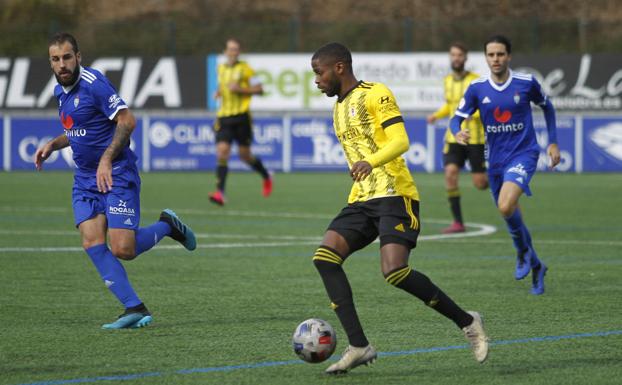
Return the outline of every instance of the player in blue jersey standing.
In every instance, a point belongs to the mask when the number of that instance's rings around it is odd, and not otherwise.
[[[58,82],[55,88],[54,93],[59,103],[59,113],[64,133],[53,139],[37,150],[34,161],[37,169],[41,171],[44,161],[55,151],[71,145],[76,166],[72,197],[75,224],[80,231],[83,247],[95,266],[104,283],[125,308],[124,312],[116,321],[101,326],[106,329],[138,328],[146,326],[152,322],[151,313],[137,295],[129,282],[125,269],[118,259],[131,260],[154,246],[165,236],[169,236],[179,242],[188,250],[196,249],[196,239],[191,229],[180,220],[172,210],[166,209],[161,213],[158,221],[146,227],[139,228],[140,214],[140,202],[139,198],[141,183],[136,164],[137,157],[129,147],[131,133],[135,127],[135,119],[125,103],[119,96],[107,78],[94,69],[81,66],[81,55],[75,38],[67,33],[58,33],[49,40],[49,57],[52,70]],[[109,238],[110,250],[106,243]]]
[[[540,151],[536,138],[532,118],[531,103],[540,106],[544,113],[550,143],[547,149],[551,169],[560,162],[560,153],[557,144],[555,113],[553,105],[543,92],[540,85],[532,75],[513,72],[509,67],[511,59],[511,42],[504,36],[498,35],[490,38],[485,45],[486,60],[490,70],[490,75],[473,81],[460,101],[456,114],[450,121],[450,127],[458,142],[465,145],[469,140],[469,132],[459,130],[462,122],[478,109],[485,129],[489,167],[488,173],[491,191],[498,208],[505,221],[517,252],[515,276],[517,280],[524,279],[532,270],[532,284],[531,293],[537,295],[544,293],[544,278],[548,267],[540,261],[534,249],[529,231],[523,221],[519,204],[519,197],[524,193],[530,197],[529,182],[535,173]]]

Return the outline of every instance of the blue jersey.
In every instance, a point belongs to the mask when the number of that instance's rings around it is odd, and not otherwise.
[[[537,142],[533,123],[531,106],[532,102],[542,107],[547,115],[547,124],[551,144],[556,142],[554,111],[551,105],[536,79],[530,74],[517,73],[510,71],[510,76],[504,84],[497,84],[489,77],[480,78],[472,82],[466,91],[450,124],[453,134],[457,133],[460,129],[460,122],[479,109],[486,136],[489,167],[491,171],[502,169],[509,162],[518,155],[527,154],[532,154],[537,157],[541,149]]]
[[[67,87],[56,84],[54,92],[59,104],[59,116],[73,152],[73,159],[76,164],[76,176],[82,179],[95,176],[99,161],[103,153],[112,141],[116,126],[114,119],[120,110],[128,108],[124,101],[120,98],[112,85],[106,77],[98,71],[88,67],[80,67],[80,76],[74,85]],[[135,169],[136,155],[127,146],[113,162],[113,175],[117,175],[125,171],[129,168]]]

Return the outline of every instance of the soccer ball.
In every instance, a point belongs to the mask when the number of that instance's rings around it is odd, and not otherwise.
[[[295,354],[303,360],[310,363],[319,363],[324,361],[330,357],[335,350],[337,341],[336,334],[332,326],[324,320],[312,318],[304,321],[298,325],[292,337],[293,347]]]

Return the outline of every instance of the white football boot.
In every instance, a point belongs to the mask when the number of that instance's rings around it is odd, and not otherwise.
[[[483,327],[483,322],[479,313],[472,311],[467,311],[473,317],[473,321],[470,325],[463,328],[465,335],[471,346],[474,356],[479,363],[483,363],[486,359],[488,354],[488,337],[487,337]]]
[[[349,345],[345,350],[340,360],[326,369],[324,373],[331,374],[338,374],[345,373],[349,370],[361,365],[368,365],[374,362],[377,357],[377,353],[373,346],[369,345],[365,347],[356,347]]]

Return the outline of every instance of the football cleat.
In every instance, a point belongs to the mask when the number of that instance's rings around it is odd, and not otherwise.
[[[531,293],[535,295],[539,295],[543,294],[545,289],[544,282],[544,278],[548,269],[548,268],[545,264],[541,262],[539,267],[532,269],[532,286]]]
[[[268,178],[263,180],[263,188],[262,193],[264,197],[268,197],[271,195],[273,187],[273,180],[271,174]]]
[[[444,234],[461,233],[466,231],[466,230],[465,226],[461,223],[456,221],[454,221],[451,225],[443,229],[442,232]]]
[[[516,280],[521,280],[525,278],[529,273],[531,269],[531,261],[532,249],[530,248],[525,251],[517,254],[516,260],[515,277]]]
[[[147,309],[143,304],[141,310],[139,311],[128,309],[122,314],[118,318],[115,322],[107,324],[102,325],[102,329],[119,329],[136,328],[140,328],[148,326],[153,320],[153,318]]]
[[[488,339],[483,328],[483,322],[479,313],[472,311],[467,312],[473,317],[473,321],[470,325],[463,328],[464,333],[466,338],[469,342],[476,360],[480,363],[482,363],[486,360],[488,353]]]
[[[219,190],[216,191],[208,195],[210,201],[220,206],[224,206],[224,205],[226,201],[224,194]]]
[[[361,365],[365,365],[367,366],[375,361],[377,357],[377,353],[373,346],[369,345],[365,347],[356,347],[349,345],[345,350],[340,360],[334,364],[328,367],[325,371],[326,374],[340,374],[345,373],[349,370]]]
[[[183,223],[175,213],[175,212],[170,209],[166,209],[161,212],[159,220],[164,222],[168,224],[171,228],[171,232],[170,237],[175,240],[179,242],[188,250],[192,250],[196,249],[196,239],[194,233],[190,227]]]

